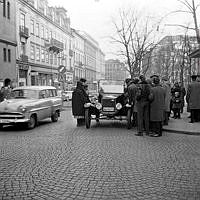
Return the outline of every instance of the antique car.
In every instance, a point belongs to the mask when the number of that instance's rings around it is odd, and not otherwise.
[[[91,100],[91,103],[87,103],[84,105],[85,109],[85,120],[86,128],[90,128],[91,122],[91,120],[95,119],[98,122],[103,119],[108,120],[126,120],[128,130],[129,129],[131,128],[131,105],[129,104],[129,100],[128,96],[124,93],[124,81],[101,80],[98,83],[98,98],[96,99]],[[94,117],[94,113],[99,113],[95,116]]]
[[[60,115],[61,108],[62,106],[62,102],[61,98],[57,95],[57,91],[55,87],[49,86],[23,86],[13,89],[12,94],[10,99],[6,99],[0,103],[0,125],[1,129],[4,125],[27,124],[26,125],[28,129],[33,129],[41,119],[42,120],[46,118],[51,118],[52,122],[57,122]]]

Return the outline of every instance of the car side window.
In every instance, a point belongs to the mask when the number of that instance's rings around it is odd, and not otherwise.
[[[41,99],[46,98],[46,91],[45,90],[41,90],[39,94],[39,98]]]
[[[50,89],[48,90],[49,94],[49,97],[54,97],[54,94],[52,89]]]

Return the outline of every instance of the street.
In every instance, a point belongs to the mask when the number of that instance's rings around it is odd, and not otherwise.
[[[57,123],[53,123],[48,119],[39,124],[39,126],[32,130],[24,130],[23,127],[6,127],[0,131],[0,199],[13,199],[17,200],[42,199],[54,200],[71,199],[115,199],[140,199],[145,200],[149,199],[154,200],[196,200],[200,199],[200,137],[191,135],[170,133],[164,132],[163,137],[155,138],[146,136],[142,137],[138,137],[134,135],[136,129],[127,130],[125,122],[115,121],[101,121],[99,126],[94,120],[90,129],[83,127],[76,127],[76,122],[72,116],[70,107],[66,107]]]

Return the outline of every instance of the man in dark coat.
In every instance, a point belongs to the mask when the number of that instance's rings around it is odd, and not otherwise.
[[[79,126],[84,125],[85,119],[85,111],[84,104],[90,102],[89,98],[86,92],[85,91],[84,86],[82,81],[79,81],[78,80],[76,89],[73,91],[72,96],[72,112],[73,116],[77,119],[77,126]]]
[[[164,114],[165,106],[165,90],[160,84],[160,79],[158,78],[154,78],[153,83],[154,81],[154,87],[152,87],[151,91],[153,95],[153,101],[151,102],[150,111],[150,117],[151,127],[152,133],[149,135],[152,136],[157,137],[162,136],[162,124],[164,117],[163,112]]]
[[[138,133],[134,135],[138,136],[142,136],[143,134],[143,130],[145,130],[147,136],[149,133],[149,98],[148,100],[150,93],[150,88],[147,82],[146,81],[145,76],[141,75],[140,74],[139,80],[140,78],[140,83],[139,81],[136,97],[136,105],[137,111],[138,129]],[[142,126],[144,125],[145,127]]]
[[[191,114],[191,120],[190,122],[192,123],[198,121],[199,121],[198,113],[200,112],[200,82],[198,81],[194,81],[192,82],[191,82],[188,86],[186,98],[186,100],[189,105],[190,110]]]

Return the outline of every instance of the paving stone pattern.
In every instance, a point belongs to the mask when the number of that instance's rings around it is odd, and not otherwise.
[[[17,200],[25,199],[46,200],[68,200],[95,199],[116,200],[120,199],[147,200],[200,200],[200,137],[198,136],[177,134],[173,133],[164,133],[163,137],[158,138],[154,138],[146,136],[142,137],[138,137],[134,135],[135,129],[127,130],[124,122],[104,121],[97,125],[94,121],[90,130],[83,127],[77,127],[74,119],[71,117],[71,109],[67,108],[62,112],[60,121],[52,124],[49,120],[45,121],[33,130],[24,130],[20,128],[13,128],[9,127],[0,131],[0,199]]]

